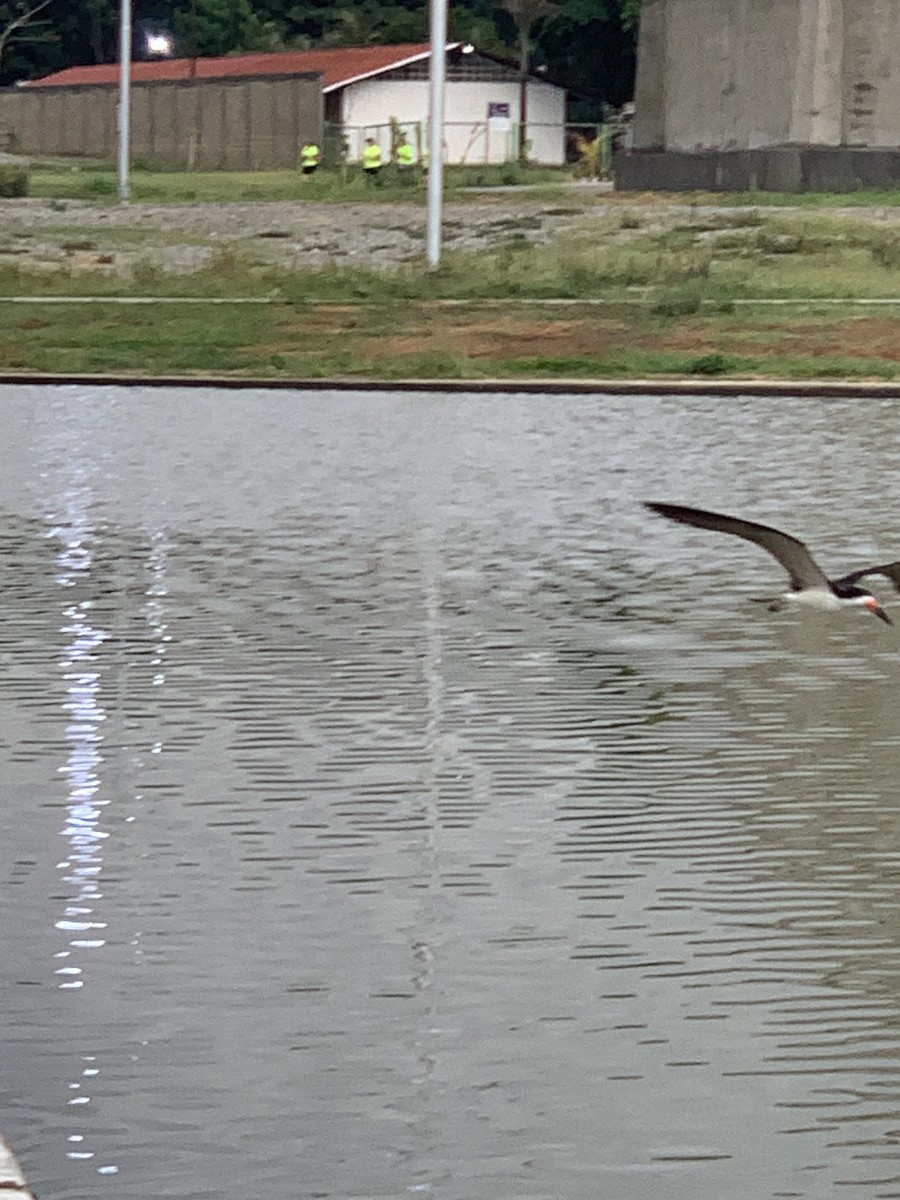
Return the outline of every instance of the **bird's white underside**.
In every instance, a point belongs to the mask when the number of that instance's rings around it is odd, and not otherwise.
[[[829,589],[821,588],[809,588],[799,591],[784,592],[784,598],[790,602],[821,610],[835,610],[851,606],[861,607],[865,605],[867,597],[840,598]]]

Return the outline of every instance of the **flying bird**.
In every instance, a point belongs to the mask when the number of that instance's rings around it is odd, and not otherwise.
[[[836,579],[829,579],[815,561],[805,544],[798,539],[774,528],[739,518],[695,508],[660,502],[645,501],[645,507],[659,515],[680,523],[736,536],[759,545],[777,560],[788,573],[791,590],[783,595],[783,599],[822,609],[835,609],[850,606],[862,607],[890,625],[892,620],[870,592],[857,584],[872,574],[886,576],[900,592],[900,561],[858,569]],[[776,601],[773,607],[777,608],[781,605]]]

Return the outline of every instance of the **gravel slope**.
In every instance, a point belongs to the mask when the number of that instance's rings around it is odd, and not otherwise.
[[[124,267],[136,253],[156,253],[167,270],[190,270],[202,265],[223,243],[252,243],[254,255],[289,265],[320,265],[333,262],[390,267],[420,257],[424,250],[425,210],[422,204],[227,203],[167,205],[144,204],[102,205],[74,201],[50,202],[28,199],[0,201],[0,253],[50,265],[53,261],[88,253],[115,253],[119,263],[99,265]],[[511,195],[486,202],[447,203],[444,213],[444,245],[471,250],[501,243],[513,235],[544,243],[583,218],[581,202],[542,206]]]

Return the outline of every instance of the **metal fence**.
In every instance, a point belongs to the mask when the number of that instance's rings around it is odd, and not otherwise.
[[[517,123],[481,120],[465,122],[445,122],[443,133],[443,158],[446,163],[476,166],[516,162],[519,156],[519,127]],[[344,161],[357,162],[361,160],[366,139],[371,136],[380,145],[383,155],[390,155],[397,144],[398,133],[402,130],[414,147],[418,161],[424,161],[427,154],[427,122],[423,119],[417,121],[341,127]],[[533,161],[562,165],[565,156],[564,129],[559,124],[528,122],[528,158]]]
[[[519,126],[514,122],[501,129],[488,120],[473,122],[446,122],[444,128],[444,162],[476,166],[517,162],[519,157]],[[416,161],[424,164],[428,158],[427,123],[423,120],[406,123],[393,122],[364,126],[326,126],[326,163],[361,162],[366,139],[371,137],[379,144],[385,161],[391,159],[402,132],[414,148]],[[563,160],[586,177],[611,178],[613,132],[609,125],[581,123],[565,125]],[[558,142],[560,126],[528,123],[527,158],[541,160],[541,154],[533,151],[553,147],[559,160]],[[332,149],[328,152],[329,139]]]

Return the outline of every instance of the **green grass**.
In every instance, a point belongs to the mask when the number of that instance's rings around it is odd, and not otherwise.
[[[269,318],[254,310],[242,311],[239,322],[228,318],[212,319],[206,309],[176,309],[169,307],[92,312],[88,321],[83,307],[62,305],[51,310],[38,306],[17,308],[0,330],[0,366],[6,369],[83,372],[227,372],[261,368],[266,358],[245,348],[264,333]]]
[[[395,203],[399,197],[412,198],[425,190],[421,173],[414,188],[397,183],[392,167],[385,168],[379,186],[368,186],[358,165],[320,169],[315,176],[304,178],[295,170],[244,172],[222,171],[188,171],[134,163],[130,173],[131,193],[134,200],[161,203],[244,201],[293,201],[311,199],[333,202],[350,202],[365,199]],[[861,189],[850,193],[786,193],[764,192],[728,193],[695,192],[683,193],[622,193],[591,195],[591,188],[580,189],[584,202],[599,201],[638,214],[649,204],[668,204],[697,209],[708,206],[756,209],[826,210],[832,208],[871,206],[894,208],[900,206],[900,190]],[[113,165],[93,160],[50,159],[33,163],[30,172],[30,195],[44,199],[67,200],[117,201],[117,179]],[[448,166],[444,173],[446,194],[463,198],[469,190],[528,185],[535,199],[550,200],[577,176],[573,167],[552,168],[511,163],[495,165]]]
[[[275,303],[259,307],[153,305],[149,307],[0,305],[0,369],[72,372],[238,373],[263,377],[578,377],[774,375],[789,377],[895,378],[899,369],[900,311],[814,307],[820,300],[900,297],[900,232],[894,226],[802,207],[791,212],[752,208],[678,212],[663,222],[656,211],[610,207],[546,245],[531,240],[542,222],[539,206],[511,215],[499,206],[491,246],[472,254],[448,249],[438,270],[429,272],[421,258],[389,271],[334,264],[294,270],[279,262],[278,243],[258,238],[216,239],[193,232],[78,227],[66,222],[65,201],[58,227],[0,233],[0,295],[112,297],[136,293],[163,298],[271,298]],[[161,254],[167,242],[211,246],[211,258],[192,273],[174,274],[163,269]],[[35,265],[17,253],[17,239],[55,247],[60,261]],[[83,261],[114,253],[131,263],[124,273],[106,274]],[[174,195],[187,176],[136,172]],[[736,303],[771,298],[787,299],[796,307],[766,310]],[[446,208],[448,228],[465,227],[466,206]],[[541,300],[593,301],[593,306],[552,307]],[[410,218],[410,239],[421,238],[421,213]],[[192,181],[222,187],[222,177],[191,176]],[[284,187],[306,188],[301,179],[285,172]],[[459,307],[436,308],[440,300],[458,301]]]
[[[129,176],[131,199],[142,202],[182,203],[301,201],[345,202],[376,201],[395,204],[398,199],[421,200],[425,190],[425,178],[419,171],[413,185],[398,181],[394,168],[387,166],[374,184],[365,178],[359,165],[351,164],[343,168],[322,169],[309,178],[293,170],[231,172],[227,171],[182,171],[159,169],[133,169]],[[29,195],[59,201],[118,202],[117,174],[109,164],[52,161],[31,166]],[[471,187],[485,188],[524,185],[540,185],[552,191],[571,177],[565,170],[509,164],[477,167],[448,167],[444,173],[446,194],[463,194]]]
[[[540,210],[499,218],[491,232],[494,244],[473,254],[447,248],[438,271],[426,271],[423,256],[390,270],[336,263],[294,270],[280,264],[276,243],[262,238],[216,239],[192,232],[77,227],[64,224],[27,233],[56,248],[57,260],[37,265],[17,253],[12,235],[0,239],[0,294],[87,295],[139,294],[206,297],[275,296],[296,304],[322,300],[375,303],[441,299],[596,299],[616,303],[645,303],[664,316],[683,316],[706,307],[728,312],[736,300],[768,298],[802,301],[840,297],[879,298],[900,296],[900,232],[894,227],[822,214],[780,214],[762,218],[755,212],[742,222],[726,214],[664,228],[623,229],[615,213],[589,219],[576,231],[559,236],[551,245],[535,244],[529,237],[541,223]],[[164,270],[161,247],[168,242],[211,247],[206,263],[188,274]],[[130,265],[123,274],[85,268],[72,250],[90,251],[96,261],[106,254],[127,254]],[[419,216],[411,217],[410,247],[422,236]],[[464,209],[448,209],[448,226],[465,221]]]
[[[900,189],[861,189],[850,192],[811,192],[799,193],[762,191],[728,192],[687,191],[683,192],[622,192],[613,194],[612,202],[639,212],[646,206],[666,203],[697,209],[708,207],[811,209],[829,209],[851,207],[900,207]]]
[[[789,329],[745,315],[663,317],[644,308],[626,311],[616,304],[602,309],[530,309],[509,313],[498,307],[436,311],[400,302],[361,308],[275,305],[236,309],[227,306],[188,308],[163,303],[142,309],[99,305],[89,311],[78,305],[18,305],[7,310],[0,325],[0,370],[132,374],[238,374],[261,378],[294,377],[452,378],[515,377],[572,378],[759,375],[792,378],[896,378],[900,362],[879,357],[876,348],[856,355],[829,351],[828,345],[841,345],[841,320],[795,322]],[[535,350],[533,344],[554,329],[557,322],[581,349],[566,350],[566,338],[548,341],[559,349]]]

